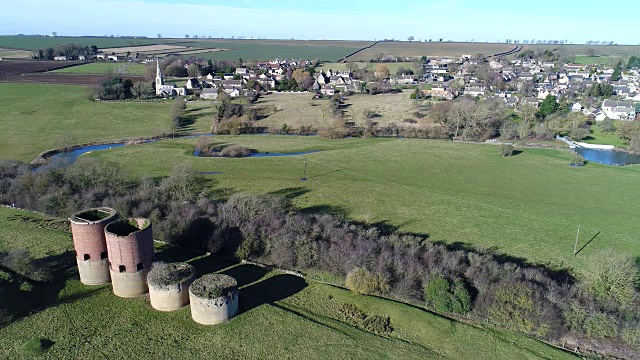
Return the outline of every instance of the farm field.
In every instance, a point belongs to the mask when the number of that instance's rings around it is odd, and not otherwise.
[[[402,68],[414,70],[414,62],[391,62],[389,63],[383,63],[390,69],[390,74],[395,75],[395,74],[401,66]],[[337,63],[333,62],[331,63],[323,63],[318,66],[315,70],[321,70],[326,72],[329,69],[341,71],[348,70],[347,63]],[[366,68],[374,72],[377,65],[377,63],[363,62],[355,62],[359,68],[367,67]]]
[[[103,140],[158,135],[170,130],[170,103],[95,103],[96,114],[94,116],[94,104],[88,99],[86,87],[61,85],[10,84],[0,82],[0,91],[3,95],[3,100],[0,104],[0,111],[3,115],[0,119],[0,158],[31,161],[42,151],[67,145]]]
[[[640,205],[627,199],[635,190],[640,167],[610,167],[593,163],[581,169],[568,166],[571,154],[567,151],[539,149],[523,149],[523,153],[511,158],[503,158],[495,146],[412,139],[359,139],[327,140],[315,137],[277,136],[257,136],[235,137],[217,136],[212,138],[215,143],[240,145],[266,152],[292,152],[312,150],[326,150],[304,156],[308,163],[307,172],[308,181],[301,183],[303,156],[233,159],[199,158],[192,156],[195,139],[185,139],[119,148],[87,155],[118,163],[132,176],[166,176],[175,164],[189,163],[202,172],[223,172],[212,177],[217,189],[229,194],[236,192],[275,193],[295,192],[294,204],[304,209],[330,211],[358,221],[379,222],[398,227],[402,231],[429,235],[429,239],[457,246],[490,249],[532,262],[581,271],[585,257],[598,249],[610,248],[636,256],[640,255],[638,240],[640,224],[631,220],[640,210]],[[573,254],[577,225],[582,225],[579,247],[585,246],[576,258]]]
[[[4,48],[30,50],[33,51],[41,48],[52,47],[64,44],[77,44],[85,46],[95,45],[99,48],[134,46],[159,44],[176,41],[174,40],[169,40],[149,38],[125,38],[93,37],[48,37],[26,36],[0,36],[0,47]]]
[[[274,59],[297,59],[310,60],[317,59],[321,61],[335,61],[363,47],[372,44],[367,42],[331,41],[303,41],[249,40],[200,40],[189,42],[181,42],[179,45],[209,48],[228,49],[224,51],[193,54],[192,55],[200,58],[216,60],[236,60],[240,58],[244,60],[257,60],[255,61]]]
[[[109,286],[88,287],[77,280],[77,271],[73,266],[63,274],[64,286],[59,292],[56,300],[44,309],[0,328],[0,357],[20,359],[65,359],[107,357],[148,359],[167,358],[203,358],[203,354],[215,354],[229,358],[318,359],[332,358],[341,359],[428,359],[435,358],[514,359],[571,359],[576,357],[532,339],[506,331],[467,325],[434,315],[420,308],[375,297],[356,295],[341,288],[275,272],[268,272],[257,266],[237,263],[180,249],[159,245],[156,249],[157,259],[167,261],[188,261],[197,268],[199,276],[213,271],[235,276],[240,286],[240,314],[228,322],[213,326],[201,326],[191,320],[188,308],[168,313],[152,310],[147,298],[123,299],[113,295]],[[42,217],[14,209],[0,208],[0,249],[8,250],[26,246],[37,257],[45,257],[49,245],[50,257],[73,248],[69,233],[42,225]],[[376,335],[341,321],[336,304],[354,304],[370,315],[389,315],[394,331],[388,336]],[[44,353],[30,353],[24,344],[37,339],[48,339],[50,346]]]
[[[55,70],[52,73],[71,74],[94,74],[113,75],[117,74],[126,75],[138,75],[143,76],[145,71],[145,65],[143,64],[128,63],[108,62],[96,62],[77,66]]]
[[[85,63],[77,61],[2,61],[0,64],[0,82],[27,83],[50,84],[89,85],[89,86],[99,84],[109,77],[106,75],[95,74],[61,73],[56,73],[52,71],[67,67],[71,68],[76,65]],[[128,77],[133,81],[140,81],[145,79],[140,76],[132,75]]]
[[[34,54],[30,51],[11,49],[6,49],[0,48],[0,59],[31,59],[33,55]]]
[[[469,54],[473,55],[481,53],[487,56],[511,50],[516,45],[508,44],[486,43],[470,43],[426,42],[380,42],[372,47],[347,58],[346,61],[368,61],[376,58],[378,54],[398,56],[398,57],[445,56],[459,57],[463,54]]]
[[[533,45],[524,45],[523,51],[530,49],[536,50],[537,49],[543,49],[541,50],[559,48],[566,49],[567,53],[574,55],[584,55],[587,53],[587,49],[592,48],[596,50],[597,54],[603,56],[618,55],[627,57],[631,55],[636,55],[640,54],[640,45],[592,45],[580,44],[556,45],[537,44]]]
[[[181,51],[189,49],[183,46],[173,45],[145,45],[141,46],[133,46],[119,47],[105,48],[99,49],[106,54],[114,53],[117,55],[126,55],[128,51],[134,55],[136,52],[147,53],[178,52]]]

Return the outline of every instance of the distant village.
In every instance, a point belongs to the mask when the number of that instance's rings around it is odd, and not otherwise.
[[[474,56],[467,54],[460,57],[414,58],[381,57],[372,64],[376,71],[367,70],[353,66],[347,66],[350,70],[317,69],[317,61],[297,59],[277,59],[261,62],[243,63],[225,73],[210,73],[189,77],[183,85],[173,81],[167,83],[160,64],[167,58],[155,56],[141,59],[140,54],[112,55],[100,53],[89,55],[78,55],[77,60],[111,61],[115,62],[132,61],[156,64],[155,95],[164,97],[192,95],[207,100],[215,100],[223,92],[233,99],[242,96],[253,97],[262,91],[305,91],[314,93],[319,97],[341,94],[393,92],[405,89],[416,89],[411,98],[449,100],[462,96],[481,98],[501,98],[508,107],[517,111],[524,106],[538,107],[549,95],[570,102],[572,112],[581,112],[592,119],[634,120],[640,110],[636,104],[640,102],[640,75],[638,67],[621,69],[614,66],[586,65],[543,59],[554,53],[545,52],[544,56],[516,56],[514,60],[506,57],[486,58],[479,54]],[[194,64],[201,70],[207,68],[207,60],[175,57],[172,61],[187,69]],[[413,67],[392,73],[384,67],[395,62],[410,62]],[[281,85],[294,77],[297,81],[294,87]],[[67,56],[55,56],[54,60],[68,60]]]

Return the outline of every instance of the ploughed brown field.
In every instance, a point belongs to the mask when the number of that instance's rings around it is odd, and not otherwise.
[[[7,82],[32,83],[60,84],[83,85],[91,86],[102,83],[109,78],[109,75],[72,74],[54,73],[46,73],[49,71],[66,67],[84,64],[84,62],[78,61],[0,61],[0,82]],[[134,82],[144,80],[143,76],[126,76]]]

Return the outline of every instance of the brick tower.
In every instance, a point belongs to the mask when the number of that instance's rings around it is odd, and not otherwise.
[[[73,215],[69,218],[71,225],[72,234],[80,279],[83,284],[90,285],[99,285],[108,283],[110,279],[107,251],[104,229],[110,223],[117,219],[117,214],[115,210],[110,208],[94,208],[83,210]]]
[[[154,248],[151,223],[148,219],[138,218],[116,220],[105,227],[105,233],[108,252],[109,266],[114,294],[121,297],[136,297],[146,294],[148,290],[146,278],[154,259]]]

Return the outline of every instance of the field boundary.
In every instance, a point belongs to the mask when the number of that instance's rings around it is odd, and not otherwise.
[[[360,52],[373,47],[374,46],[379,43],[379,41],[375,41],[374,43],[366,47],[360,48],[360,49],[337,60],[336,62],[340,62],[345,61],[350,57]]]

